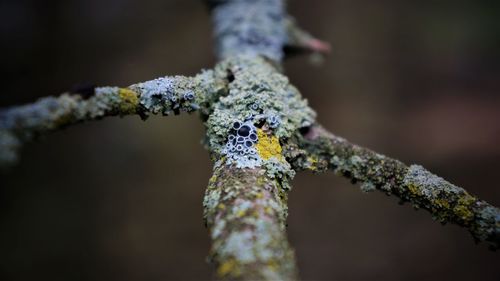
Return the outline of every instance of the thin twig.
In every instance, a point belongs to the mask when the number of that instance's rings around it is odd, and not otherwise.
[[[486,202],[469,193],[461,187],[456,186],[433,174],[418,164],[408,166],[399,161],[351,143],[344,139],[336,136],[329,132],[319,125],[315,125],[306,133],[300,144],[305,153],[294,158],[294,168],[318,171],[330,169],[341,175],[361,184],[361,190],[368,191],[378,190],[390,195],[395,195],[404,202],[411,202],[415,208],[422,208],[428,210],[434,219],[442,223],[453,223],[468,229],[476,241],[487,241],[492,249],[498,249],[500,244],[500,210]]]

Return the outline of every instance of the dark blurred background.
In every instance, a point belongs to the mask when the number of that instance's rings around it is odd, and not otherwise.
[[[205,262],[210,240],[202,221],[202,198],[211,170],[211,163],[200,143],[205,130],[195,114],[169,118],[155,117],[143,122],[138,117],[114,118],[80,125],[50,135],[23,148],[21,164],[0,178],[0,280],[205,280],[211,278],[212,268]],[[409,163],[418,163],[495,205],[500,205],[498,177],[500,166],[500,1],[344,1],[296,0],[289,3],[289,10],[307,30],[332,44],[333,52],[320,67],[311,65],[307,56],[286,61],[286,72],[319,114],[319,120],[335,133],[357,143]],[[101,85],[127,85],[165,75],[179,74],[192,75],[214,65],[210,19],[203,2],[194,0],[74,0],[70,1],[2,0],[0,4],[1,70],[2,84],[1,107],[31,102],[42,96],[61,93],[77,83],[89,81]],[[364,194],[346,180],[329,173],[320,175],[301,173],[296,177],[290,198],[289,237],[296,250],[302,278],[306,280],[500,280],[500,256],[483,245],[475,245],[470,234],[456,226],[441,226],[424,211],[416,211],[408,205],[399,206],[396,199],[377,193]]]

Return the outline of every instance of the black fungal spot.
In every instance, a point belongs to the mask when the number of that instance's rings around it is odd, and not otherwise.
[[[238,135],[241,136],[246,137],[250,135],[251,128],[247,125],[244,125],[240,127],[238,131]]]
[[[237,121],[233,123],[233,127],[236,131],[237,130],[241,127],[241,123]]]
[[[253,133],[252,132],[249,136],[249,137],[252,141],[256,141],[257,139],[257,135]]]
[[[250,141],[246,141],[245,144],[245,146],[249,148],[252,147],[253,143]]]

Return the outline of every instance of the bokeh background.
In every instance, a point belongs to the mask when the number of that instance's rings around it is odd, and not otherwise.
[[[211,163],[200,143],[205,130],[195,114],[168,118],[154,117],[143,123],[138,117],[115,118],[79,125],[50,135],[23,148],[21,164],[0,177],[0,280],[206,280],[211,278],[212,268],[205,262],[210,240],[202,221],[202,198],[211,170]],[[306,29],[332,44],[334,50],[321,67],[310,64],[308,57],[292,58],[285,65],[287,74],[319,114],[319,120],[335,133],[357,143],[409,163],[418,163],[495,205],[500,205],[499,169],[500,165],[500,1],[423,1],[295,0],[289,2],[289,9]],[[60,93],[81,82],[92,82],[98,85],[126,85],[164,75],[180,74],[191,75],[214,65],[210,20],[203,2],[194,0],[53,0],[2,0],[0,4],[1,80],[0,107],[31,102],[39,97]],[[467,232],[456,226],[441,226],[424,211],[416,211],[409,205],[399,206],[396,199],[377,193],[364,194],[346,180],[329,173],[318,175],[302,173],[295,178],[290,198],[289,237],[296,250],[302,278],[306,280],[500,280],[500,256],[483,245],[475,245]]]

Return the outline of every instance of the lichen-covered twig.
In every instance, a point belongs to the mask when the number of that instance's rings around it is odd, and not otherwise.
[[[284,58],[285,50],[287,55],[292,53],[311,52],[321,53],[325,54],[330,52],[330,45],[327,43],[315,38],[311,34],[299,27],[294,18],[284,12],[284,0],[234,0],[230,1],[218,0],[210,0],[208,1],[212,8],[212,17],[214,25],[214,33],[216,40],[218,58],[227,58],[232,56],[247,55],[258,55],[266,57],[276,62],[280,62]]]
[[[283,0],[208,0],[211,9],[218,56],[221,60],[213,70],[205,71],[194,77],[165,77],[123,88],[110,87],[96,88],[87,96],[69,93],[56,98],[45,98],[31,105],[11,108],[0,113],[0,165],[13,161],[20,143],[41,134],[75,123],[116,115],[138,114],[145,118],[148,114],[189,112],[199,110],[207,128],[206,145],[215,163],[213,176],[210,181],[204,200],[205,219],[213,241],[211,257],[217,268],[217,278],[227,280],[292,280],[298,277],[293,253],[286,238],[287,195],[291,188],[289,183],[298,170],[308,169],[317,171],[330,169],[362,183],[362,189],[367,191],[378,189],[428,210],[441,222],[451,222],[467,228],[478,241],[489,241],[494,248],[499,247],[499,210],[429,172],[418,165],[407,166],[400,162],[352,144],[327,132],[315,123],[315,114],[297,90],[281,72],[281,63],[285,54],[284,47],[289,45],[317,52],[328,52],[329,46],[300,29],[285,12]]]
[[[470,194],[462,188],[458,187],[435,175],[418,165],[408,166],[401,162],[353,144],[328,132],[318,124],[306,131],[299,145],[304,150],[304,154],[298,153],[293,161],[294,168],[318,171],[330,169],[350,179],[354,182],[360,182],[362,191],[379,190],[388,194],[397,196],[403,201],[411,202],[415,208],[422,208],[428,210],[435,219],[442,223],[453,223],[468,229],[476,241],[488,241],[492,249],[498,249],[500,245],[500,210],[484,201]]]
[[[288,39],[285,24],[286,15],[284,7],[284,1],[280,0],[229,0],[225,1],[217,0],[208,0],[209,4],[213,5],[212,12],[212,17],[216,42],[216,46],[217,56],[222,59],[242,55],[264,56],[276,62],[280,62],[284,58],[283,48]]]
[[[207,130],[207,144],[215,161],[215,173],[205,197],[205,209],[207,221],[213,240],[212,255],[217,267],[218,278],[230,280],[236,279],[253,280],[293,280],[296,272],[293,254],[288,245],[283,225],[286,218],[286,200],[290,187],[289,183],[295,173],[283,155],[282,146],[287,144],[298,129],[310,126],[314,120],[315,114],[285,76],[278,72],[274,65],[261,57],[246,55],[226,59],[216,66],[215,73],[224,73],[228,76],[227,95],[220,98],[213,106],[213,111],[205,123]]]
[[[269,177],[264,169],[241,169],[224,165],[216,168],[208,186],[204,202],[204,215],[212,240],[211,260],[215,263],[217,279],[226,280],[295,280],[297,276],[293,251],[290,247],[285,232],[285,222],[287,215],[287,194],[277,180]]]
[[[214,75],[212,71],[205,71],[194,77],[175,76],[171,77],[164,77],[132,85],[126,88],[112,87],[98,87],[84,93],[65,93],[57,97],[49,97],[43,98],[32,104],[13,107],[0,111],[0,167],[12,165],[18,158],[18,151],[22,143],[30,140],[40,135],[77,123],[99,119],[109,116],[138,114],[145,119],[150,113],[167,115],[171,113],[190,112],[201,109],[203,113],[208,114],[210,104],[224,89],[224,83],[219,81]]]

